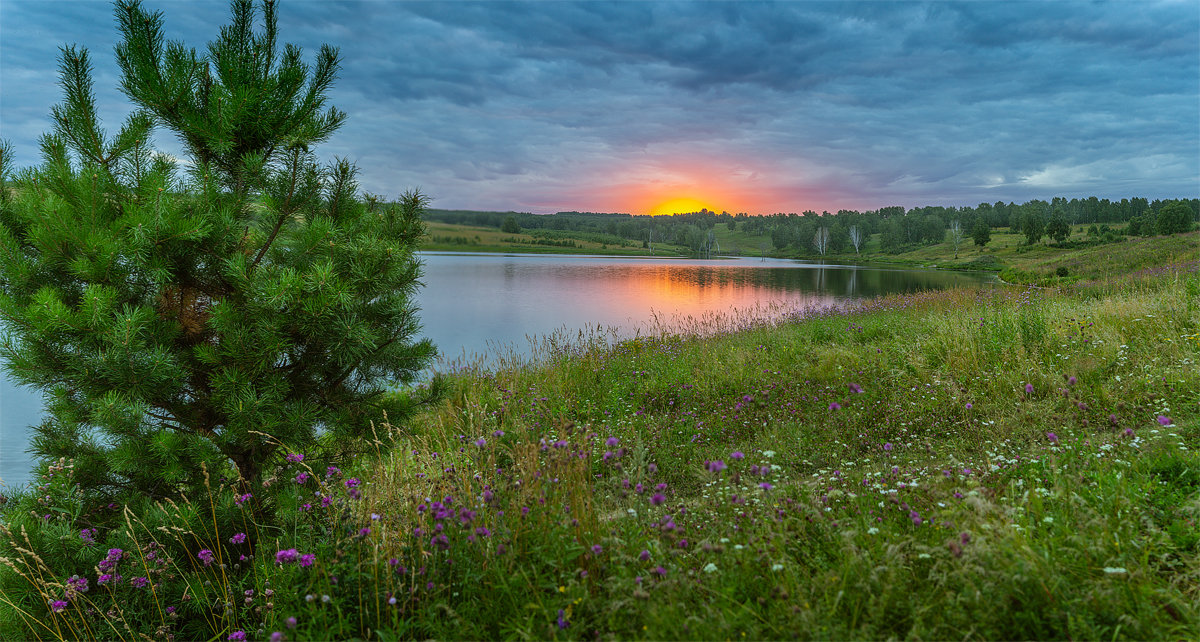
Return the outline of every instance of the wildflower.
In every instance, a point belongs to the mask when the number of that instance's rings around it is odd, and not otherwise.
[[[329,466],[326,470],[326,478],[332,477],[341,473],[340,469],[335,466]]]
[[[309,474],[305,472],[301,472],[293,479],[297,485],[303,485],[307,482],[309,478]]]
[[[560,630],[565,629],[569,627],[569,622],[565,618],[565,612],[563,609],[559,609],[557,619],[557,625]]]
[[[97,579],[97,584],[100,585],[111,584],[109,583],[115,584],[119,582],[122,576],[115,574],[101,574]]]
[[[832,411],[840,410],[841,409],[841,405],[836,402],[832,402],[834,403],[830,403],[828,409]]]
[[[766,482],[760,482],[759,486],[762,490],[767,491],[771,490],[774,487],[772,483]]]
[[[606,439],[606,446],[610,448],[616,448],[619,444],[619,439],[615,437],[610,437]]]
[[[283,632],[279,631],[274,631],[269,638],[271,642],[282,642],[285,640],[285,636]]]
[[[744,454],[740,451],[734,451],[730,456],[731,460],[740,461],[744,459]]]
[[[79,537],[85,545],[90,546],[96,544],[95,537],[97,531],[93,528],[80,530]]]
[[[650,552],[646,549],[643,549],[639,555],[639,559],[644,562],[649,560],[650,556]]]
[[[655,493],[651,499],[651,504],[656,506],[660,505],[664,503],[666,499],[664,495],[660,493]]]
[[[144,588],[149,585],[149,579],[146,577],[136,577],[131,579],[130,584],[135,588]]]
[[[597,544],[591,547],[591,550],[594,555],[599,555],[602,553],[603,549],[601,545]]]
[[[1074,376],[1070,376],[1067,381],[1068,385],[1070,386],[1074,386],[1077,382],[1077,378]]]
[[[879,533],[879,529],[875,527],[869,527],[867,531],[868,536],[869,535],[874,535]]]
[[[246,493],[239,496],[235,499],[235,503],[240,506],[252,499],[253,495],[250,493]]]
[[[665,577],[667,570],[661,566],[657,566],[654,573],[660,577]]]
[[[231,537],[228,541],[232,544],[240,544],[245,542],[247,535],[243,532],[239,532]]]
[[[63,611],[67,606],[68,602],[61,600],[56,600],[51,603],[51,610],[55,613],[59,613]]]
[[[889,452],[893,449],[893,445],[889,442],[888,442],[884,444],[883,445],[883,450]]]
[[[315,561],[315,554],[305,554],[300,556],[299,561],[299,565],[302,567],[308,567],[313,565]]]
[[[1059,440],[1057,436],[1054,432],[1046,432],[1046,436],[1049,441],[1054,444],[1057,444]]]
[[[763,456],[767,458],[772,458],[776,455],[775,451],[771,450],[767,450],[762,452]]]
[[[236,630],[226,637],[228,641],[235,642],[243,642],[247,639],[246,633],[242,630]]]
[[[493,436],[498,438],[503,436],[506,433],[502,430],[495,430],[492,434],[493,434]]]
[[[72,593],[86,593],[89,589],[87,577],[81,577],[77,575],[74,575],[67,580],[68,596]]]
[[[862,394],[864,391],[860,385],[852,382],[848,386],[851,393],[858,394]]]
[[[299,555],[297,549],[293,548],[278,551],[275,556],[276,562],[280,564],[293,563],[297,561]]]
[[[1160,425],[1164,426],[1168,426],[1172,424],[1172,420],[1168,417],[1163,415],[1158,415],[1157,420]]]
[[[1032,384],[1028,382],[1025,386],[1025,391],[1027,394],[1031,394],[1034,392],[1034,388]]]
[[[474,442],[476,446],[481,448],[485,446],[486,444],[486,440],[484,437],[480,437]]]
[[[298,463],[304,460],[304,454],[295,453],[291,453],[286,456],[286,460],[291,463]]]
[[[362,527],[358,532],[359,537],[365,537],[370,534],[371,530],[369,527]]]
[[[718,567],[714,563],[710,562],[703,568],[703,572],[710,574],[717,571]]]
[[[648,463],[647,468],[648,472],[652,474],[656,472],[657,472],[658,468],[656,464],[654,463]]]
[[[285,620],[285,624],[288,629],[295,629],[297,625],[297,617],[289,617]]]
[[[972,403],[968,402],[964,405],[967,410],[971,410],[973,407]]]
[[[918,526],[922,524],[922,519],[917,511],[910,511],[910,518],[913,524]]]
[[[708,463],[707,469],[711,472],[717,473],[725,469],[726,467],[725,463],[721,460],[715,460]]]
[[[212,551],[208,549],[201,549],[197,554],[197,558],[203,562],[205,566],[209,566],[215,561],[215,557]]]

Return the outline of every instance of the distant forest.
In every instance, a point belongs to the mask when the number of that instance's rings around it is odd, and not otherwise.
[[[1132,198],[1115,201],[1093,197],[1085,199],[1032,200],[1023,204],[996,202],[970,207],[927,206],[909,209],[893,206],[863,212],[848,210],[761,215],[704,211],[653,217],[618,213],[562,212],[546,216],[520,212],[489,212],[431,209],[425,218],[444,223],[494,227],[510,234],[523,232],[548,237],[569,235],[612,245],[664,243],[685,247],[697,253],[713,250],[715,225],[723,224],[742,238],[757,237],[750,247],[739,248],[744,254],[768,251],[806,255],[853,254],[861,250],[866,240],[879,233],[879,246],[882,252],[899,253],[948,240],[966,245],[987,245],[992,229],[1005,228],[1024,234],[1028,243],[1065,243],[1075,225],[1087,225],[1087,239],[1070,241],[1073,245],[1114,242],[1129,236],[1150,236],[1195,230],[1200,212],[1200,199],[1153,200]]]

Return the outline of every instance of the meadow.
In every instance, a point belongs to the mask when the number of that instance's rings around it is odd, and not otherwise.
[[[1063,244],[1044,242],[1029,244],[1022,233],[1006,228],[993,228],[989,244],[979,247],[966,237],[956,251],[950,240],[893,253],[883,251],[880,234],[868,235],[859,253],[852,250],[826,257],[774,250],[769,234],[755,235],[719,222],[713,226],[714,237],[722,252],[733,255],[789,257],[812,261],[823,260],[841,264],[893,265],[906,267],[998,272],[1005,282],[1046,286],[1109,278],[1152,267],[1195,260],[1200,252],[1200,231],[1153,237],[1126,237],[1118,234],[1110,241],[1095,245],[1091,244],[1086,225],[1075,225]],[[649,256],[649,249],[613,236],[568,231],[534,230],[516,234],[504,233],[493,227],[430,222],[420,249],[442,251],[594,254],[629,256]],[[686,247],[657,243],[654,251],[657,256],[694,256]]]
[[[605,336],[545,337],[533,358],[510,354],[498,370],[466,365],[448,375],[449,394],[409,426],[378,425],[376,437],[347,462],[325,459],[345,445],[329,444],[321,453],[291,451],[271,472],[270,497],[247,497],[214,472],[205,495],[87,510],[73,484],[70,460],[49,466],[35,492],[7,498],[0,530],[0,637],[7,639],[584,639],[1196,639],[1200,633],[1200,267],[1195,260],[1122,277],[1043,288],[1002,287],[893,296],[798,314],[782,310],[691,319],[615,345]]]

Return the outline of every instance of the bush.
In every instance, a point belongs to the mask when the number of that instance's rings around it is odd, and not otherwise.
[[[0,307],[6,334],[0,353],[14,379],[45,391],[49,416],[31,441],[34,453],[48,460],[74,458],[74,477],[96,506],[124,493],[160,498],[201,485],[201,467],[242,480],[246,491],[259,498],[263,471],[277,463],[284,447],[314,447],[321,431],[339,449],[352,442],[337,437],[370,434],[372,421],[385,415],[401,420],[419,399],[386,393],[391,384],[412,381],[435,354],[429,341],[411,341],[419,326],[411,300],[421,269],[412,252],[424,231],[420,216],[427,199],[411,191],[394,207],[367,206],[356,196],[355,167],[343,159],[322,167],[310,150],[340,127],[346,115],[323,105],[339,65],[337,50],[323,46],[312,69],[302,62],[298,48],[277,51],[275,4],[263,4],[264,32],[253,34],[256,11],[248,0],[233,3],[232,22],[210,46],[206,59],[177,43],[164,46],[161,14],[145,13],[138,2],[119,1],[115,11],[123,39],[116,49],[125,93],[139,107],[115,137],[105,138],[97,120],[88,51],[65,46],[60,63],[65,102],[52,110],[56,129],[42,140],[43,165],[24,172],[10,190],[7,152],[0,173]],[[180,178],[176,162],[147,146],[154,123],[162,123],[185,143],[190,174]]]

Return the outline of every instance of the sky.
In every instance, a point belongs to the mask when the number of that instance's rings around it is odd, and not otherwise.
[[[707,209],[754,214],[931,205],[956,206],[1062,197],[1200,198],[1200,2],[736,2],[353,2],[281,0],[279,39],[301,46],[310,60],[322,43],[340,48],[343,68],[328,101],[349,115],[346,124],[317,151],[324,158],[347,157],[359,164],[362,189],[389,197],[417,187],[439,208],[549,213],[569,210],[644,214]],[[50,108],[62,99],[57,83],[58,47],[73,43],[91,50],[100,114],[113,132],[133,107],[118,90],[119,78],[112,52],[118,37],[110,3],[98,1],[0,0],[0,136],[12,142],[19,168],[39,162],[38,137],[51,129]],[[226,2],[146,0],[145,7],[164,12],[166,36],[203,52],[230,14]],[[168,154],[180,149],[168,131],[155,138]]]

